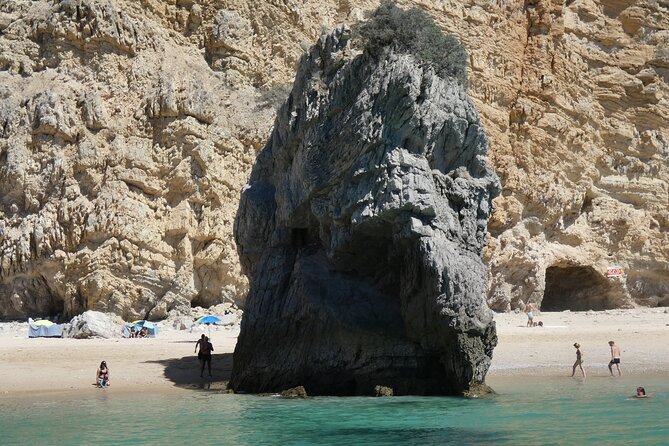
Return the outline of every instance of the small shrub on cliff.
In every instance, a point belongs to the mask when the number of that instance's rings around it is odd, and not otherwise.
[[[408,10],[404,10],[396,6],[395,1],[385,0],[367,21],[361,23],[354,28],[355,36],[370,55],[378,59],[386,51],[391,48],[398,52],[411,54],[420,61],[433,67],[439,76],[455,78],[463,84],[467,82],[467,61],[468,57],[465,49],[458,39],[451,35],[444,35],[428,14],[415,7]]]

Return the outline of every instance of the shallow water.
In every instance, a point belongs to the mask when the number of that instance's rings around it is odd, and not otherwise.
[[[669,380],[665,377],[590,378],[586,380],[561,378],[519,378],[490,380],[498,393],[492,397],[471,400],[445,397],[342,398],[325,397],[296,400],[246,395],[232,395],[201,391],[171,394],[115,394],[112,388],[83,398],[49,396],[39,400],[0,399],[0,443],[4,445],[43,444],[78,445],[101,444],[175,444],[184,443],[238,445],[474,445],[494,444],[535,445],[591,444],[660,445],[669,443]],[[645,386],[650,396],[644,400],[630,398],[638,384]]]

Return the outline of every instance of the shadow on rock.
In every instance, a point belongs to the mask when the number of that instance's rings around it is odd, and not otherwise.
[[[160,364],[164,367],[164,376],[178,387],[195,390],[199,389],[217,391],[227,391],[227,386],[231,375],[233,364],[233,353],[227,353],[223,354],[215,354],[212,358],[212,377],[209,377],[205,366],[204,377],[200,377],[200,364],[196,355],[176,359],[158,360],[145,362]]]

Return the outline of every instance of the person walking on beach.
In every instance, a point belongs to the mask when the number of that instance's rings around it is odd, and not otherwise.
[[[576,349],[576,360],[573,366],[573,368],[571,377],[574,377],[577,365],[579,367],[582,373],[584,378],[586,377],[586,373],[583,367],[583,358],[584,354],[582,350],[580,349],[580,345],[579,343],[575,343],[573,344]]]
[[[202,365],[202,350],[203,346],[206,342],[206,337],[203,333],[196,343],[194,352],[199,354],[198,355],[198,362],[199,360],[201,367]],[[200,348],[200,352],[198,353],[198,347]]]
[[[608,342],[611,350],[611,356],[612,358],[608,365],[611,376],[613,375],[612,367],[615,363],[619,376],[621,376],[621,372],[619,367],[620,361],[620,350],[613,340]]]
[[[212,353],[214,350],[213,346],[211,342],[209,342],[209,338],[205,336],[204,339],[204,343],[200,346],[200,351],[202,355],[201,370],[201,378],[203,375],[205,364],[208,364],[208,368],[209,376],[212,377],[211,369],[211,365]]]
[[[527,323],[527,327],[533,327],[533,322],[535,307],[534,309],[534,304],[530,302],[528,302],[525,309],[528,319]]]
[[[107,388],[110,384],[110,374],[109,369],[107,366],[106,361],[102,361],[97,371],[96,376],[96,383],[99,388]]]

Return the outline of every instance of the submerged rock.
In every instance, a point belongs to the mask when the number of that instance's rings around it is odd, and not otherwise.
[[[463,394],[483,383],[497,339],[492,314],[486,303],[486,273],[481,257],[492,200],[499,192],[499,182],[486,160],[488,143],[478,115],[459,81],[441,78],[410,55],[389,52],[378,60],[350,51],[348,29],[342,28],[321,39],[301,61],[291,95],[278,114],[272,136],[257,159],[248,185],[244,188],[236,221],[235,236],[241,261],[251,285],[235,353],[231,385],[236,391],[273,392],[303,384],[309,395],[371,395],[379,381],[392,388],[395,394]]]
[[[384,397],[393,396],[393,389],[385,386],[380,385],[376,385],[374,389],[374,395],[378,397]]]
[[[297,386],[280,392],[280,396],[284,398],[306,398],[308,395],[304,387],[302,386]]]

